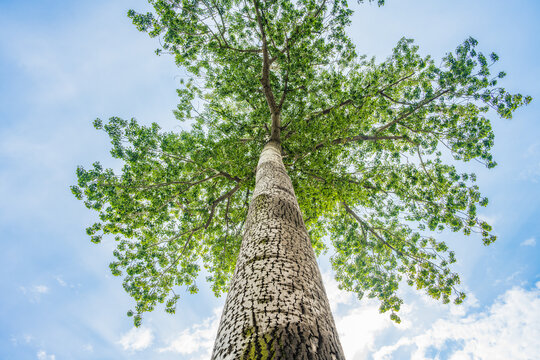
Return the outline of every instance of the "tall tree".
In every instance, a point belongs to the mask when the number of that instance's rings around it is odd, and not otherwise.
[[[173,314],[179,296],[174,290],[185,285],[190,292],[197,292],[195,281],[202,266],[211,274],[207,278],[216,294],[229,291],[212,358],[219,359],[248,358],[343,359],[342,352],[314,256],[333,246],[332,265],[342,288],[380,300],[380,312],[390,312],[394,321],[403,301],[396,293],[402,280],[444,302],[462,302],[465,296],[458,288],[459,277],[449,266],[457,260],[447,245],[432,236],[435,229],[480,233],[486,246],[495,240],[489,224],[477,218],[477,206],[488,205],[475,184],[476,175],[458,172],[452,162],[475,160],[490,168],[496,165],[490,152],[494,137],[488,114],[511,119],[512,112],[532,98],[510,93],[497,85],[505,73],[491,74],[491,67],[498,59],[496,53],[486,56],[476,49],[477,43],[472,37],[446,55],[438,66],[431,57],[420,56],[412,40],[402,39],[384,62],[359,56],[345,31],[352,13],[345,1],[311,0],[151,0],[155,13],[128,12],[137,27],[162,41],[157,53],[169,53],[192,75],[178,92],[180,99],[175,115],[179,120],[188,122],[189,130],[162,133],[157,123],[149,127],[114,117],[105,123],[97,119],[94,126],[107,132],[112,141],[112,156],[125,162],[119,175],[95,162],[92,169],[77,168],[78,183],[71,191],[90,208],[98,211],[100,220],[86,230],[96,244],[104,234],[114,234],[117,244],[111,269],[114,275],[124,275],[124,288],[136,301],[135,310],[127,312],[139,326],[142,313],[165,301],[165,310]]]

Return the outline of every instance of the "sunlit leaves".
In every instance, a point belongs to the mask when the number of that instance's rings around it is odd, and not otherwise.
[[[104,169],[98,161],[88,168],[77,168],[78,185],[72,187],[73,195],[100,216],[86,231],[92,242],[98,243],[112,234],[116,242],[115,261],[110,264],[112,275],[123,276],[125,290],[136,300],[135,310],[128,313],[139,326],[143,314],[163,302],[166,312],[174,313],[180,290],[194,294],[198,289],[195,281],[203,267],[216,295],[224,292],[233,273],[241,241],[246,214],[255,179],[255,168],[261,151],[270,134],[271,109],[261,86],[264,32],[269,58],[269,85],[279,107],[283,159],[294,186],[316,254],[335,247],[332,263],[341,287],[380,300],[382,312],[390,311],[392,320],[400,322],[397,314],[403,302],[396,293],[400,284],[406,283],[441,301],[461,303],[465,296],[459,289],[459,277],[449,267],[457,261],[450,245],[436,240],[437,233],[446,230],[479,235],[487,246],[495,240],[491,226],[478,218],[478,208],[489,204],[475,183],[476,175],[458,172],[452,161],[477,161],[490,168],[496,165],[491,152],[495,140],[490,119],[494,116],[510,119],[514,110],[531,102],[531,97],[509,93],[497,84],[506,74],[502,72],[491,75],[499,56],[480,53],[476,39],[470,38],[439,60],[421,54],[411,39],[401,39],[387,60],[379,62],[358,55],[345,31],[352,13],[345,1],[306,0],[248,1],[151,0],[155,13],[127,13],[138,29],[161,39],[159,53],[171,53],[178,64],[186,68],[190,76],[178,91],[179,102],[174,116],[192,126],[188,131],[162,132],[157,124],[143,126],[135,121],[114,117],[105,122],[97,118],[94,127],[107,133],[112,143],[111,155],[123,163],[121,170]],[[259,8],[260,24],[254,7]]]
[[[100,221],[86,229],[93,242],[100,242],[104,234],[116,234],[117,245],[114,255],[117,259],[109,266],[114,276],[124,276],[124,288],[137,301],[135,321],[140,321],[140,313],[153,309],[157,303],[166,303],[166,312],[173,312],[178,297],[173,289],[178,286],[185,286],[189,292],[196,292],[195,280],[202,264],[215,275],[210,279],[217,294],[224,291],[233,268],[240,243],[241,229],[247,210],[246,196],[252,181],[253,172],[240,164],[226,162],[225,153],[220,152],[220,146],[229,147],[227,140],[211,141],[211,134],[195,130],[178,134],[172,133],[161,133],[157,125],[141,126],[133,120],[129,121],[112,117],[108,122],[95,121],[96,128],[105,130],[111,139],[113,157],[123,160],[124,164],[120,176],[96,163],[88,170],[81,167],[77,168],[78,184],[72,188],[76,197],[83,199],[88,208],[98,211]],[[231,155],[239,159],[250,151],[248,145],[235,145]],[[241,161],[245,164],[253,163],[257,159],[245,158]]]

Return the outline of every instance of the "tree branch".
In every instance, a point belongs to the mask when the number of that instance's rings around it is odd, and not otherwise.
[[[255,8],[257,20],[261,34],[263,61],[262,72],[260,82],[271,113],[272,127],[270,140],[280,142],[280,121],[279,112],[271,86],[270,79],[270,62],[267,39],[262,17],[261,11],[258,4],[258,0],[252,0]]]
[[[205,0],[201,1],[205,4],[206,8],[210,14],[210,16],[213,20],[219,34],[219,38],[209,29],[212,34],[217,41],[220,45],[220,48],[225,49],[229,49],[237,52],[244,53],[253,53],[257,54],[262,52],[262,49],[244,49],[236,48],[230,45],[226,39],[225,34],[227,30],[225,23],[220,10],[213,0],[210,1],[219,16],[221,24],[221,28],[214,16],[214,11],[209,7]]]
[[[353,99],[350,99],[343,101],[340,103],[330,107],[317,112],[312,114],[307,120],[308,124],[314,117],[322,115],[326,115],[333,111],[334,110],[353,103]]]
[[[285,40],[285,45],[278,53],[282,54],[289,50],[292,44],[293,45],[294,44],[295,36],[298,35],[301,27],[300,25],[305,24],[308,18],[314,18],[318,17],[325,5],[327,1],[328,0],[323,0],[323,1],[320,7],[313,13],[308,14],[308,16],[301,21],[295,28],[291,33],[291,36],[287,37]],[[271,64],[277,59],[278,55],[277,55],[270,59],[270,64]]]
[[[380,241],[386,246],[397,253],[402,256],[407,256],[399,250],[394,247],[390,244],[376,232],[375,232],[373,228],[372,228],[363,220],[344,202],[341,203],[344,207],[347,213],[349,213],[357,222],[363,226],[365,226],[368,230],[370,232]]]
[[[411,141],[405,136],[378,136],[370,135],[372,136],[364,135],[353,136],[347,137],[337,138],[329,142],[321,142],[315,146],[314,150],[318,150],[323,147],[331,145],[341,144],[345,144],[350,142],[361,141],[368,141],[391,140],[402,140]]]
[[[242,183],[237,183],[237,185],[232,189],[228,192],[224,194],[217,199],[213,201],[211,207],[209,216],[207,221],[203,228],[207,229],[208,228],[213,218],[216,206],[222,201],[229,198],[240,188],[241,184]]]
[[[395,103],[403,105],[410,106],[415,105],[411,103],[402,102],[394,99],[390,96],[386,94],[385,94],[382,90],[378,92],[380,94],[384,97]]]
[[[284,82],[284,87],[280,101],[277,109],[279,113],[281,111],[286,98],[286,95],[288,91],[289,70],[289,67],[287,67]],[[287,56],[290,63],[290,59],[288,51],[287,50]]]
[[[435,96],[429,99],[424,100],[418,104],[412,109],[406,113],[402,115],[396,119],[380,127],[375,130],[375,134],[383,131],[402,120],[406,118],[424,106],[434,101],[438,98],[442,96],[450,91],[450,89],[446,90],[441,92]]]
[[[410,74],[402,78],[401,78],[393,83],[392,83],[388,85],[379,91],[384,91],[391,87],[392,87],[400,83],[401,82],[406,80],[413,76],[415,74],[414,72]]]

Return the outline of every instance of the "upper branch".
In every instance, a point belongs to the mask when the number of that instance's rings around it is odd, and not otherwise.
[[[257,21],[261,35],[263,60],[262,72],[260,82],[271,113],[272,121],[271,140],[280,142],[280,123],[279,110],[271,87],[270,76],[270,65],[271,65],[268,47],[268,43],[261,10],[257,0],[253,0],[257,18]]]
[[[217,4],[213,1],[211,1],[212,6],[209,6],[207,2],[203,1],[217,29],[219,36],[214,33],[208,25],[207,28],[211,33],[214,38],[219,44],[220,48],[227,49],[242,53],[250,53],[257,54],[262,52],[262,49],[254,48],[242,49],[244,48],[237,48],[230,45],[225,36],[227,32],[227,28],[225,22],[223,18],[222,13]],[[219,16],[220,22],[217,21],[214,15],[214,8]]]
[[[303,24],[308,20],[306,19],[314,18],[318,17],[326,4],[327,0],[323,0],[323,1],[320,7],[318,7],[316,11],[312,12],[306,17],[304,21],[297,25],[293,31],[291,31],[291,35],[285,39],[285,46],[278,52],[281,54],[285,53],[289,50],[301,33],[301,24]],[[277,59],[279,55],[276,55],[270,59],[270,65]]]

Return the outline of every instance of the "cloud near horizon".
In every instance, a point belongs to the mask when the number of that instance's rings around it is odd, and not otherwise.
[[[540,347],[540,282],[537,282],[535,288],[528,290],[521,287],[515,287],[507,291],[497,299],[491,307],[485,311],[462,316],[451,316],[447,318],[438,320],[427,329],[414,336],[403,336],[394,345],[384,346],[372,355],[375,360],[386,360],[405,357],[410,359],[445,358],[452,360],[481,359],[533,359],[537,358]]]

